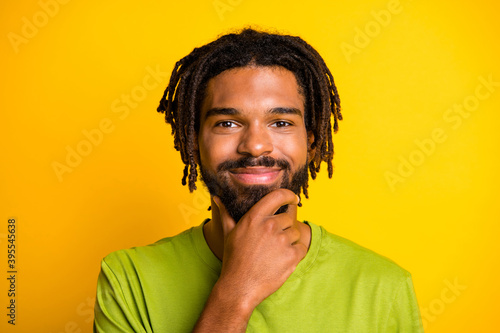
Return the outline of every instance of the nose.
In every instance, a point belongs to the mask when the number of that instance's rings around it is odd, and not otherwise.
[[[273,145],[271,137],[267,130],[262,126],[255,124],[247,127],[242,134],[240,142],[238,146],[238,153],[245,155],[249,155],[255,157],[257,157],[270,154],[273,150]]]

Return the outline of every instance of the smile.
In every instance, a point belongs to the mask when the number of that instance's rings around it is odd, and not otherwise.
[[[260,184],[270,184],[275,182],[279,177],[282,169],[262,167],[249,167],[247,168],[239,168],[230,170],[231,176],[238,182],[245,185]]]

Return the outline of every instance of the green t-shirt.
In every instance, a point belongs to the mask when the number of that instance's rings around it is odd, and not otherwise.
[[[311,228],[311,243],[308,253],[282,287],[266,299],[254,310],[247,327],[247,332],[371,332],[423,332],[419,311],[410,274],[390,260],[341,237],[332,234],[312,223],[308,223]],[[103,259],[101,272],[98,278],[94,331],[110,333],[119,332],[191,332],[221,271],[221,262],[210,250],[204,238],[202,224],[173,237],[165,238],[151,245],[112,252]]]

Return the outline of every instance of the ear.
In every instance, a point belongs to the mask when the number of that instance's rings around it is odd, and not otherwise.
[[[316,148],[314,144],[315,140],[315,137],[313,132],[312,131],[308,131],[308,135],[307,133],[308,139],[307,137],[308,141],[308,163],[314,159],[316,151]]]

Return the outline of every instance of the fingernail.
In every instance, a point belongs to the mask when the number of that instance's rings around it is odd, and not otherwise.
[[[297,205],[298,207],[302,207],[301,199],[300,196],[297,195],[298,202]]]

